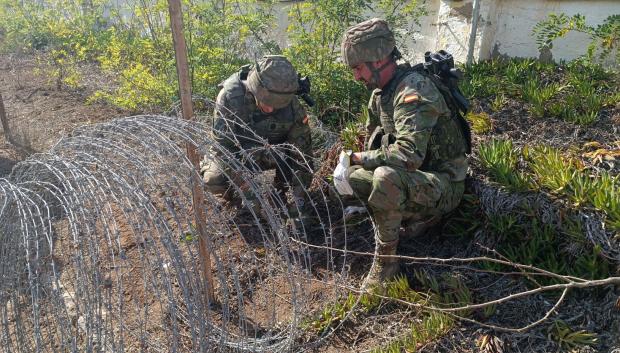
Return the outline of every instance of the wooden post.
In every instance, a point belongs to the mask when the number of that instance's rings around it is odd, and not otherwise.
[[[206,283],[206,303],[214,303],[215,298],[213,288],[213,276],[211,270],[210,254],[208,249],[206,237],[205,226],[206,215],[204,209],[204,196],[201,187],[201,182],[197,173],[199,169],[199,156],[194,145],[188,142],[186,146],[188,157],[197,172],[192,173],[192,195],[193,201],[194,217],[199,238],[199,251],[202,263],[201,264],[203,282]],[[183,24],[181,4],[181,0],[168,0],[170,18],[179,84],[179,91],[181,99],[182,115],[184,119],[193,120],[193,108],[191,94],[191,84],[190,80],[187,50],[186,44],[183,32]]]
[[[7,117],[6,112],[1,93],[0,94],[0,118],[5,138],[8,143],[13,144],[13,139]]]

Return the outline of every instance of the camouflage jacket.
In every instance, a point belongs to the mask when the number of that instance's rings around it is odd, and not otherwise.
[[[423,171],[445,173],[449,175],[452,181],[461,181],[465,179],[468,165],[465,153],[467,149],[466,141],[458,122],[451,117],[451,113],[442,95],[429,78],[404,66],[399,66],[392,80],[382,89],[375,89],[371,96],[369,106],[371,117],[367,127],[370,131],[376,128],[382,128],[381,143],[361,153],[362,164],[365,169],[371,170],[381,166],[388,166],[407,171],[419,170]]]
[[[246,149],[262,145],[257,136],[267,140],[270,144],[285,143],[295,144],[304,154],[311,154],[311,144],[310,129],[306,112],[295,96],[289,105],[270,114],[263,113],[256,105],[254,96],[247,90],[242,78],[243,70],[232,75],[221,84],[221,89],[216,100],[214,115],[214,130],[215,140],[231,151],[236,152],[240,149]]]

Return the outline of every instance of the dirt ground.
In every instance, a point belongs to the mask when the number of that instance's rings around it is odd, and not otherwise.
[[[4,131],[0,139],[0,175],[7,175],[14,163],[32,153],[48,151],[60,138],[68,135],[75,127],[100,122],[129,115],[125,112],[109,105],[99,103],[87,104],[86,100],[92,92],[90,88],[83,88],[79,90],[74,90],[66,88],[60,91],[55,88],[54,81],[46,70],[32,57],[18,57],[10,55],[1,55],[0,60],[0,91],[5,107],[12,138],[18,146],[7,143]],[[88,78],[95,83],[98,78],[94,75]]]

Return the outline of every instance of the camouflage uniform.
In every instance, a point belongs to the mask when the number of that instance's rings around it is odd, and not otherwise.
[[[464,190],[464,181],[468,167],[466,156],[467,142],[458,122],[454,119],[440,91],[428,77],[407,65],[399,65],[388,83],[372,92],[369,105],[371,117],[367,127],[373,133],[364,152],[360,153],[362,169],[357,166],[351,167],[349,181],[355,195],[363,200],[367,200],[377,227],[377,246],[379,255],[395,255],[402,220],[423,221],[441,216],[455,208],[461,200]],[[384,20],[372,19],[352,27],[345,33],[342,45],[342,57],[351,68],[382,60],[393,54],[395,49],[394,37]],[[371,282],[380,283],[398,273],[398,263],[396,258],[380,258],[371,271],[369,278]],[[378,80],[380,71],[369,66],[373,76]]]
[[[422,221],[449,212],[459,204],[464,190],[464,181],[468,166],[465,154],[466,142],[457,121],[451,118],[451,113],[441,94],[428,78],[401,65],[386,87],[374,91],[371,97],[369,108],[372,117],[368,127],[370,132],[375,127],[382,130],[381,146],[373,150],[371,145],[361,155],[363,169],[353,170],[350,176],[350,183],[356,195],[367,201],[373,211],[379,232],[379,239],[383,242],[391,242],[398,239],[398,233],[402,220]]]
[[[264,145],[257,140],[256,136],[262,137],[270,144],[291,143],[307,156],[311,156],[311,133],[306,112],[294,95],[297,89],[297,74],[288,60],[282,56],[265,56],[253,68],[246,66],[223,82],[216,101],[214,116],[214,135],[216,141],[230,151],[237,154],[241,149],[246,150]],[[294,160],[278,158],[275,153],[258,148],[256,152],[252,152],[252,162],[264,170],[276,168],[276,186],[283,191],[287,183],[292,184],[294,197],[303,204],[304,188],[310,180],[307,171],[293,175],[300,166],[296,161],[302,158],[299,154],[287,153]],[[207,189],[215,193],[232,195],[229,189],[229,178],[234,177],[225,163],[207,163],[202,170]],[[271,114],[264,113],[257,107],[257,101],[267,104],[275,109]]]

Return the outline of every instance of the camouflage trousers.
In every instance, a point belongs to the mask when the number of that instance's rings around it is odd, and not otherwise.
[[[350,175],[350,183],[355,195],[361,199],[366,200],[372,212],[379,236],[379,240],[385,243],[397,240],[402,221],[423,221],[435,216],[440,216],[452,210],[458,206],[464,192],[464,182],[451,182],[448,175],[442,173],[426,172],[417,170],[412,172],[398,170],[390,167],[382,166],[372,171],[361,169],[355,169]]]

